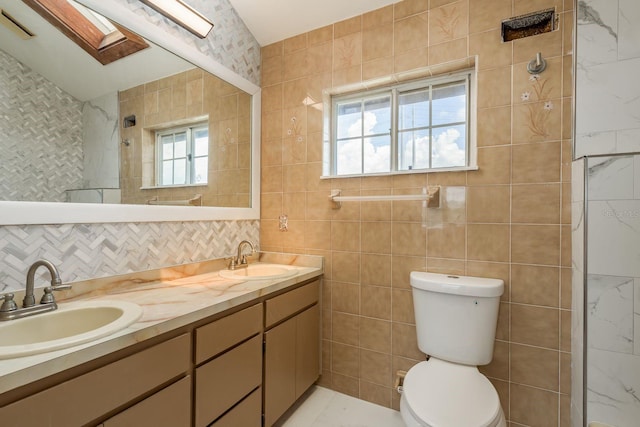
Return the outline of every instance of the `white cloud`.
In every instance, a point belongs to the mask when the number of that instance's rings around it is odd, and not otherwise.
[[[362,157],[364,153],[365,163],[365,173],[382,172],[389,172],[390,158],[390,145],[378,146],[374,145],[370,138],[364,138],[364,146],[361,146],[361,141],[358,137],[362,136],[363,126],[362,119],[358,119],[348,127],[347,134],[356,139],[340,143],[337,154],[338,175],[362,173]],[[455,128],[449,128],[434,137],[432,167],[441,167],[464,166],[466,153],[464,148],[460,148],[457,143],[463,135]],[[407,144],[402,157],[406,159],[405,164],[411,164],[413,169],[419,169],[428,167],[429,157],[429,136],[415,138],[415,158],[412,163],[412,144]],[[376,115],[367,111],[364,115],[364,134],[371,134],[377,122]]]
[[[443,167],[464,166],[466,154],[464,148],[461,149],[456,143],[461,137],[460,132],[454,128],[450,128],[434,137],[433,148],[432,168]],[[413,169],[420,169],[428,167],[429,143],[429,136],[415,138],[415,159],[411,164],[412,153],[412,148],[411,143],[407,144],[403,154],[405,161],[405,165],[411,165]]]
[[[371,138],[364,138],[364,147],[361,147],[361,139],[346,142],[338,147],[338,157],[337,161],[338,167],[338,174],[356,174],[361,173],[362,155],[364,151],[365,165],[365,172],[368,173],[389,171],[390,157],[390,148],[388,145],[375,147],[372,143]],[[377,123],[377,119],[375,114],[371,112],[364,112],[364,134],[371,134]],[[348,128],[347,133],[350,137],[358,137],[362,135],[362,119],[358,119]]]
[[[464,166],[465,162],[466,153],[464,148],[460,148],[456,142],[462,137],[462,136],[458,130],[454,128],[450,128],[436,136],[433,145],[433,150],[432,167],[439,167]]]

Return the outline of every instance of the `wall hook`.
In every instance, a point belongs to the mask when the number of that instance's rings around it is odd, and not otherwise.
[[[542,56],[541,52],[538,52],[535,59],[529,62],[527,66],[527,71],[531,74],[539,74],[543,72],[546,68],[546,62],[542,57]]]

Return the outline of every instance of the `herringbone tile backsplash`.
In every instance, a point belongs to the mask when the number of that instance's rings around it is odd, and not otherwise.
[[[178,222],[141,223],[85,224],[0,226],[0,293],[24,288],[27,269],[35,261],[44,257],[56,265],[64,282],[70,282],[171,266],[229,256],[233,254],[241,240],[246,239],[255,243],[259,242],[259,220],[240,221]],[[49,277],[45,269],[41,269],[42,278],[37,278],[36,287],[45,286]]]

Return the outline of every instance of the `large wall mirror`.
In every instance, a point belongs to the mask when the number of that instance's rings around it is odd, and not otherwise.
[[[100,26],[100,15],[108,17],[134,43],[133,53],[117,52],[115,59],[91,55],[32,7],[34,1],[0,0],[1,20],[8,24],[0,26],[0,173],[0,224],[28,224],[249,219],[259,219],[259,120],[260,88],[232,72],[181,39],[166,34],[122,5],[98,0],[77,0],[77,10]],[[24,28],[12,28],[8,21],[14,21]]]

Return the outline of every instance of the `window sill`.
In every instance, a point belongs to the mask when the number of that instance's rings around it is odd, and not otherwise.
[[[206,183],[201,183],[197,184],[188,184],[182,185],[160,186],[152,186],[140,187],[140,190],[148,190],[169,189],[181,188],[200,187],[206,187],[210,184]]]
[[[399,171],[380,173],[362,174],[340,175],[321,175],[319,179],[353,178],[377,177],[386,176],[392,176],[414,174],[425,174],[449,172],[461,172],[479,170],[478,166],[468,166],[464,167],[459,167],[445,168],[412,170],[404,171]]]

